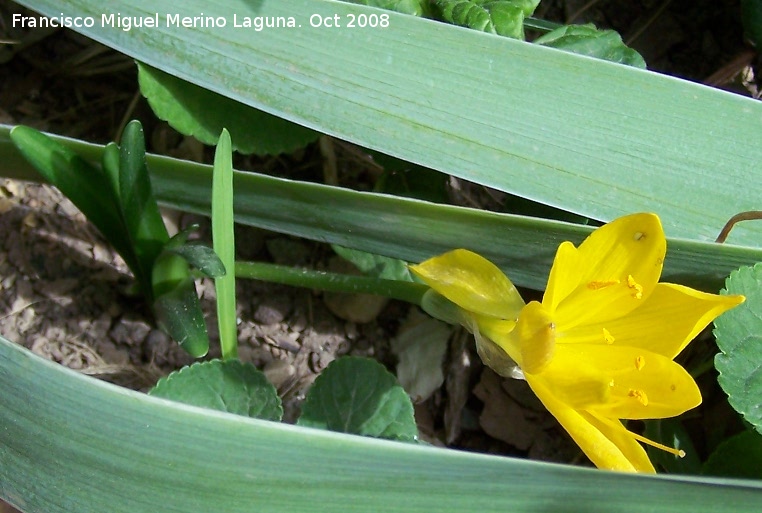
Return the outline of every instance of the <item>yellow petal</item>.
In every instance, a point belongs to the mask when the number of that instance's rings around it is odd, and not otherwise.
[[[603,421],[598,417],[587,412],[580,413],[611,442],[617,447],[622,454],[632,465],[637,472],[646,473],[656,473],[655,469],[652,464],[643,445],[639,443],[633,434],[626,429],[618,419],[604,419]]]
[[[525,304],[515,287],[500,269],[489,261],[477,254],[464,249],[458,249],[425,261],[420,264],[410,266],[411,271],[434,290],[462,308],[475,313],[514,321]]]
[[[585,409],[607,417],[621,419],[645,419],[673,417],[699,405],[701,401],[700,391],[692,377],[677,363],[659,354],[633,347],[578,344],[557,344],[554,359],[540,375],[549,385],[558,399],[577,409]]]
[[[610,470],[636,472],[655,472],[643,448],[637,441],[626,435],[626,430],[622,429],[623,433],[616,430],[607,425],[603,425],[590,415],[583,411],[577,410],[557,399],[551,392],[544,377],[526,375],[526,379],[532,389],[548,410],[555,417],[588,457],[597,467]]]
[[[552,266],[548,280],[548,284],[543,297],[543,305],[552,311],[556,309],[559,303],[578,287],[580,280],[578,250],[572,243],[567,241],[562,243],[558,248]]]
[[[594,322],[602,322],[625,315],[639,306],[649,297],[659,279],[666,250],[666,240],[658,217],[653,214],[635,214],[620,218],[595,230],[578,248],[579,270],[579,285],[559,303],[554,314],[559,330],[566,330],[579,325]],[[554,288],[555,284],[549,283],[548,288]]]
[[[515,328],[507,337],[511,342],[509,347],[515,346],[520,354],[519,360],[522,370],[526,373],[539,373],[551,362],[555,351],[556,328],[550,313],[543,305],[536,301],[532,301],[523,308]]]
[[[642,306],[623,317],[606,322],[601,322],[578,327],[564,331],[563,343],[605,343],[605,337],[602,335],[604,328],[614,340],[613,345],[631,346],[657,353],[672,359],[716,317],[744,301],[743,296],[709,294],[679,285],[660,283]]]

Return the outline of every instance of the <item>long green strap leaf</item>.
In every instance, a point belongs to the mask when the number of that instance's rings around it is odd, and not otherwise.
[[[87,377],[41,358],[0,337],[0,495],[28,513],[182,513],[208,511],[224,513],[414,512],[530,512],[545,511],[690,512],[694,513],[724,511],[730,504],[735,513],[756,512],[762,499],[762,482],[622,474],[370,439],[255,420],[161,400]]]
[[[103,4],[100,0],[21,0],[22,4],[49,15],[90,15],[97,23],[80,32],[160,69],[234,99],[307,126],[413,162],[599,220],[608,220],[633,211],[654,211],[663,218],[668,234],[692,239],[711,240],[730,217],[740,211],[758,209],[758,163],[762,161],[762,103],[649,72],[401,14],[330,0],[188,0],[179,5],[173,0],[119,0],[109,3],[109,12],[124,16],[159,17],[159,27],[126,30],[102,24]],[[294,17],[295,28],[235,28],[233,15],[241,22],[244,17]],[[166,27],[167,15],[224,17],[226,27]],[[733,233],[732,241],[759,247],[762,223],[746,223]],[[350,14],[388,15],[389,27],[348,28]],[[341,28],[310,27],[319,17],[340,19]]]
[[[543,290],[557,246],[565,239],[578,244],[592,231],[590,227],[430,203],[422,201],[275,178],[259,174],[235,172],[234,179],[236,221],[258,227],[355,248],[412,262],[417,262],[454,248],[463,247],[478,252],[498,264],[519,285]],[[716,291],[721,288],[727,275],[741,265],[751,265],[762,260],[762,250],[728,245],[669,238],[663,279]],[[166,205],[208,215],[210,211],[211,166],[152,155],[147,156],[156,198]],[[7,140],[9,127],[0,125],[0,162],[6,163],[0,170],[0,175],[39,181],[39,176]],[[53,137],[92,162],[99,162],[103,147],[57,136]]]

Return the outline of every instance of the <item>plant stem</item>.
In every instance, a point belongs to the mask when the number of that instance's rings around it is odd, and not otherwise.
[[[306,269],[300,269],[274,264],[255,262],[235,262],[235,273],[237,278],[253,279],[332,292],[355,293],[361,293],[379,295],[408,302],[413,304],[420,305],[423,294],[430,288],[422,284],[412,282],[382,279],[363,276],[356,276]]]
[[[558,28],[562,26],[561,24],[540,19],[531,17],[527,17],[524,21],[525,28],[528,28],[542,31],[549,32]]]

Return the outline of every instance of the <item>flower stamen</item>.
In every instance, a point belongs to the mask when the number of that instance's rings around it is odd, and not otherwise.
[[[644,368],[645,364],[645,360],[643,356],[637,356],[635,360],[635,366],[638,371],[642,370]]]
[[[629,389],[628,396],[636,399],[640,403],[644,406],[648,406],[648,398],[645,392],[641,390],[633,389]]]
[[[667,446],[654,441],[626,429],[620,422],[611,420],[607,418],[588,412],[590,414],[598,421],[615,429],[625,431],[627,435],[640,442],[682,458],[686,456],[685,451]]]
[[[627,284],[629,288],[633,290],[632,295],[634,298],[640,300],[643,296],[643,289],[642,285],[638,284],[632,275],[628,275],[627,280]]]

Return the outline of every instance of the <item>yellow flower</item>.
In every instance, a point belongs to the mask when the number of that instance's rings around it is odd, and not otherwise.
[[[714,318],[744,301],[744,296],[723,296],[705,293],[684,286],[658,282],[666,250],[666,241],[658,216],[645,213],[622,217],[594,231],[577,249],[570,241],[559,245],[542,302],[533,301],[525,305],[512,283],[495,265],[478,255],[461,248],[410,267],[412,272],[432,288],[424,302],[435,315],[462,324],[475,334],[481,359],[503,376],[524,377],[534,392],[597,467],[611,470],[655,472],[640,441],[679,455],[678,451],[661,445],[627,430],[619,419],[652,419],[676,416],[701,404],[701,393],[691,376],[672,359]]]

